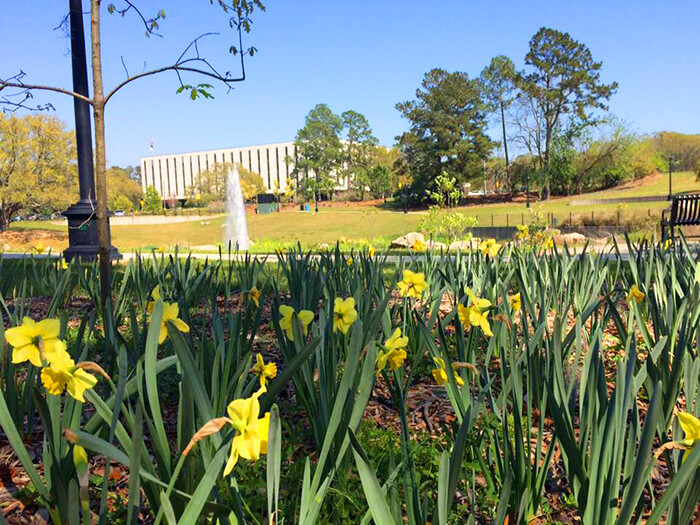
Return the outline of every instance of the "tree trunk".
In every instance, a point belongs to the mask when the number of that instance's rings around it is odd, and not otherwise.
[[[93,86],[94,95],[93,114],[95,129],[95,160],[96,208],[100,278],[101,300],[104,318],[107,314],[106,310],[108,302],[111,298],[111,272],[109,226],[107,212],[106,152],[105,147],[105,130],[104,113],[105,105],[103,92],[100,27],[100,10],[101,0],[91,0],[91,32],[92,54]]]
[[[505,159],[505,165],[506,179],[509,189],[511,193],[511,200],[512,198],[512,194],[513,186],[511,182],[509,171],[509,155],[508,151],[506,130],[505,119],[505,113],[503,100],[501,99],[500,103],[500,107],[502,127],[502,132],[504,149]]]

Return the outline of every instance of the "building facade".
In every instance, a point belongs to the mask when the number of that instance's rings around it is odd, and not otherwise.
[[[296,156],[296,149],[293,141],[273,144],[166,155],[149,156],[141,158],[141,181],[143,192],[149,186],[153,186],[164,199],[174,199],[183,200],[192,197],[191,187],[195,185],[200,172],[206,171],[221,163],[234,163],[260,175],[268,192],[272,191],[276,188],[284,192],[293,178],[294,160]]]

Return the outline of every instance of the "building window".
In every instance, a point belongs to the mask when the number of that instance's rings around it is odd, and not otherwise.
[[[256,150],[257,156],[257,170],[255,170],[256,172],[262,176],[261,158],[260,155],[260,149],[258,149]]]
[[[168,197],[172,196],[171,185],[170,175],[169,170],[169,163],[167,158],[166,157],[165,162],[167,189],[168,193],[167,194]]]
[[[268,188],[272,188],[271,180],[270,159],[269,153],[269,149],[266,148],[266,152],[267,172],[268,184]]]
[[[279,153],[279,149],[275,147],[276,170],[276,174],[278,186],[281,188],[280,172]]]
[[[186,195],[187,191],[186,193],[187,185],[185,175],[185,156],[181,157],[181,166],[182,178],[183,192],[183,196]]]
[[[190,154],[188,157],[189,160],[190,174],[191,185],[194,186],[194,177],[193,170],[192,157]]]
[[[252,171],[252,154],[251,150],[248,150],[248,170]]]
[[[159,172],[160,190],[159,192],[162,198],[164,195],[164,189],[162,175],[162,166],[161,159],[158,159]]]

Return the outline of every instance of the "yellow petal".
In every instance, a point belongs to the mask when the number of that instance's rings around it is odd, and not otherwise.
[[[45,319],[37,323],[37,328],[39,332],[43,339],[49,339],[58,338],[60,331],[60,321],[57,319]]]
[[[679,422],[682,429],[685,435],[684,437],[686,440],[690,440],[695,441],[700,440],[700,419],[686,412],[679,412],[678,417]]]
[[[5,339],[9,344],[15,348],[23,347],[27,345],[32,344],[32,338],[30,334],[25,330],[23,326],[17,326],[9,329],[5,331]]]
[[[224,476],[228,476],[233,469],[238,459],[239,454],[238,453],[238,449],[232,444],[230,454],[223,473]]]

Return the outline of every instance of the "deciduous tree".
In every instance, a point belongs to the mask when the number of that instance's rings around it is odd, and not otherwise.
[[[65,129],[65,125],[56,118],[43,115],[29,115],[22,117],[0,113],[0,230],[5,230],[12,216],[22,210],[47,213],[52,213],[64,209],[75,199],[76,189],[75,147],[73,134]]]
[[[343,147],[340,137],[343,125],[343,119],[337,115],[325,104],[317,104],[306,116],[304,126],[298,130],[295,141],[296,151],[296,159],[294,172],[302,187],[302,191],[313,198],[318,212],[317,202],[320,193],[330,193],[337,182],[337,174],[342,165],[343,157]]]
[[[500,55],[493,58],[488,66],[481,72],[481,80],[483,84],[486,99],[489,103],[490,109],[498,114],[501,125],[502,133],[502,142],[504,150],[505,162],[505,178],[510,190],[512,191],[512,184],[509,175],[509,161],[508,138],[506,130],[506,113],[509,107],[512,103],[516,93],[515,79],[516,75],[515,67],[511,59],[506,56]]]
[[[584,127],[596,122],[595,111],[608,111],[606,103],[617,89],[617,83],[604,84],[599,76],[603,63],[594,60],[588,47],[572,38],[568,33],[543,27],[532,37],[525,60],[528,69],[518,75],[517,84],[520,90],[520,119],[521,137],[525,142],[531,154],[537,157],[543,180],[542,197],[547,198],[550,191],[549,162],[552,142],[566,119],[573,121],[571,127]]]

